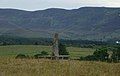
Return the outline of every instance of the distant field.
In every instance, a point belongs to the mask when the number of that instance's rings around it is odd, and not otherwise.
[[[67,60],[60,60],[60,61],[41,59],[43,60],[39,59],[19,59],[0,57],[0,76],[120,76],[120,63],[110,63],[100,62],[96,62],[90,61],[92,62],[86,61],[81,61],[69,60],[71,61]]]
[[[51,46],[47,46],[37,45],[10,45],[8,46],[0,46],[0,56],[16,56],[18,54],[24,54],[34,56],[32,55],[38,54],[42,51],[47,51],[50,55],[51,53],[52,49],[51,51]],[[69,51],[71,57],[74,57],[72,56],[76,57],[77,55],[77,57],[82,56],[84,56],[92,54],[95,49],[85,48],[71,47],[67,47],[67,51]]]

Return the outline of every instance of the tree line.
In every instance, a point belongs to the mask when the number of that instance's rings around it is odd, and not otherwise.
[[[28,38],[16,37],[4,36],[0,36],[0,44],[1,46],[5,45],[3,46],[8,45],[52,45],[52,43],[53,39],[51,38]],[[83,40],[72,40],[60,39],[59,42],[61,42],[61,43],[66,45],[67,46],[73,46],[80,47],[83,48],[81,47],[85,48],[83,47],[88,48],[92,48],[97,45],[108,45],[108,43],[107,42],[97,41]]]
[[[120,46],[116,46],[114,47],[108,47],[110,48],[106,47],[102,47],[95,50],[97,51],[93,51],[95,52],[91,55],[89,55],[85,57],[80,57],[80,60],[95,61],[101,61],[114,62],[120,62]]]

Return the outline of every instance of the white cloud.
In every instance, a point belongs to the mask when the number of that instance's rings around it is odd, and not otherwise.
[[[85,6],[97,6],[101,7],[99,6],[114,7],[120,7],[120,0],[0,0],[0,7],[5,8],[18,8],[30,10],[43,9],[53,7],[69,8],[77,8]]]
[[[120,7],[120,0],[111,0],[108,2],[106,2],[106,6],[111,7]]]

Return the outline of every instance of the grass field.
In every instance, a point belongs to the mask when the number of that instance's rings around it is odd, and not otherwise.
[[[47,51],[50,55],[52,50],[50,49],[52,49],[51,46],[47,46],[37,45],[10,45],[8,46],[0,46],[0,56],[16,56],[18,54],[24,54],[34,56],[32,55],[38,54],[42,51]],[[71,57],[74,57],[72,56],[76,57],[77,55],[77,57],[84,56],[92,54],[95,49],[85,48],[71,47],[67,47],[67,51],[69,52]]]
[[[15,56],[18,54],[24,54],[32,56],[36,54],[41,52],[42,51],[47,51],[50,55],[51,53],[51,46],[33,45],[13,45],[9,46],[0,46],[0,76],[120,76],[120,63],[113,63],[99,62],[87,61],[69,60],[56,60],[38,59],[15,59]],[[67,47],[67,49],[69,52],[71,57],[76,57],[89,55],[93,53],[95,49],[85,48],[71,47]]]
[[[0,76],[120,76],[120,63],[113,63],[97,62],[82,61],[70,60],[71,61],[65,60],[56,61],[54,60],[47,60],[43,59],[45,60],[37,59],[18,59],[10,58],[0,57]]]

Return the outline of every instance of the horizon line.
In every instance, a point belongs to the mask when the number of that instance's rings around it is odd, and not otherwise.
[[[8,7],[0,7],[0,9],[7,9],[5,10],[10,9],[16,10],[27,11],[32,11],[30,12],[35,11],[41,11],[39,10],[43,11],[42,10],[54,9],[58,9],[69,10],[73,10],[83,8],[120,8],[120,7],[112,7],[100,6],[84,6],[82,7],[73,8],[69,8],[57,7],[50,7],[42,9],[36,9],[32,10],[21,8]]]

